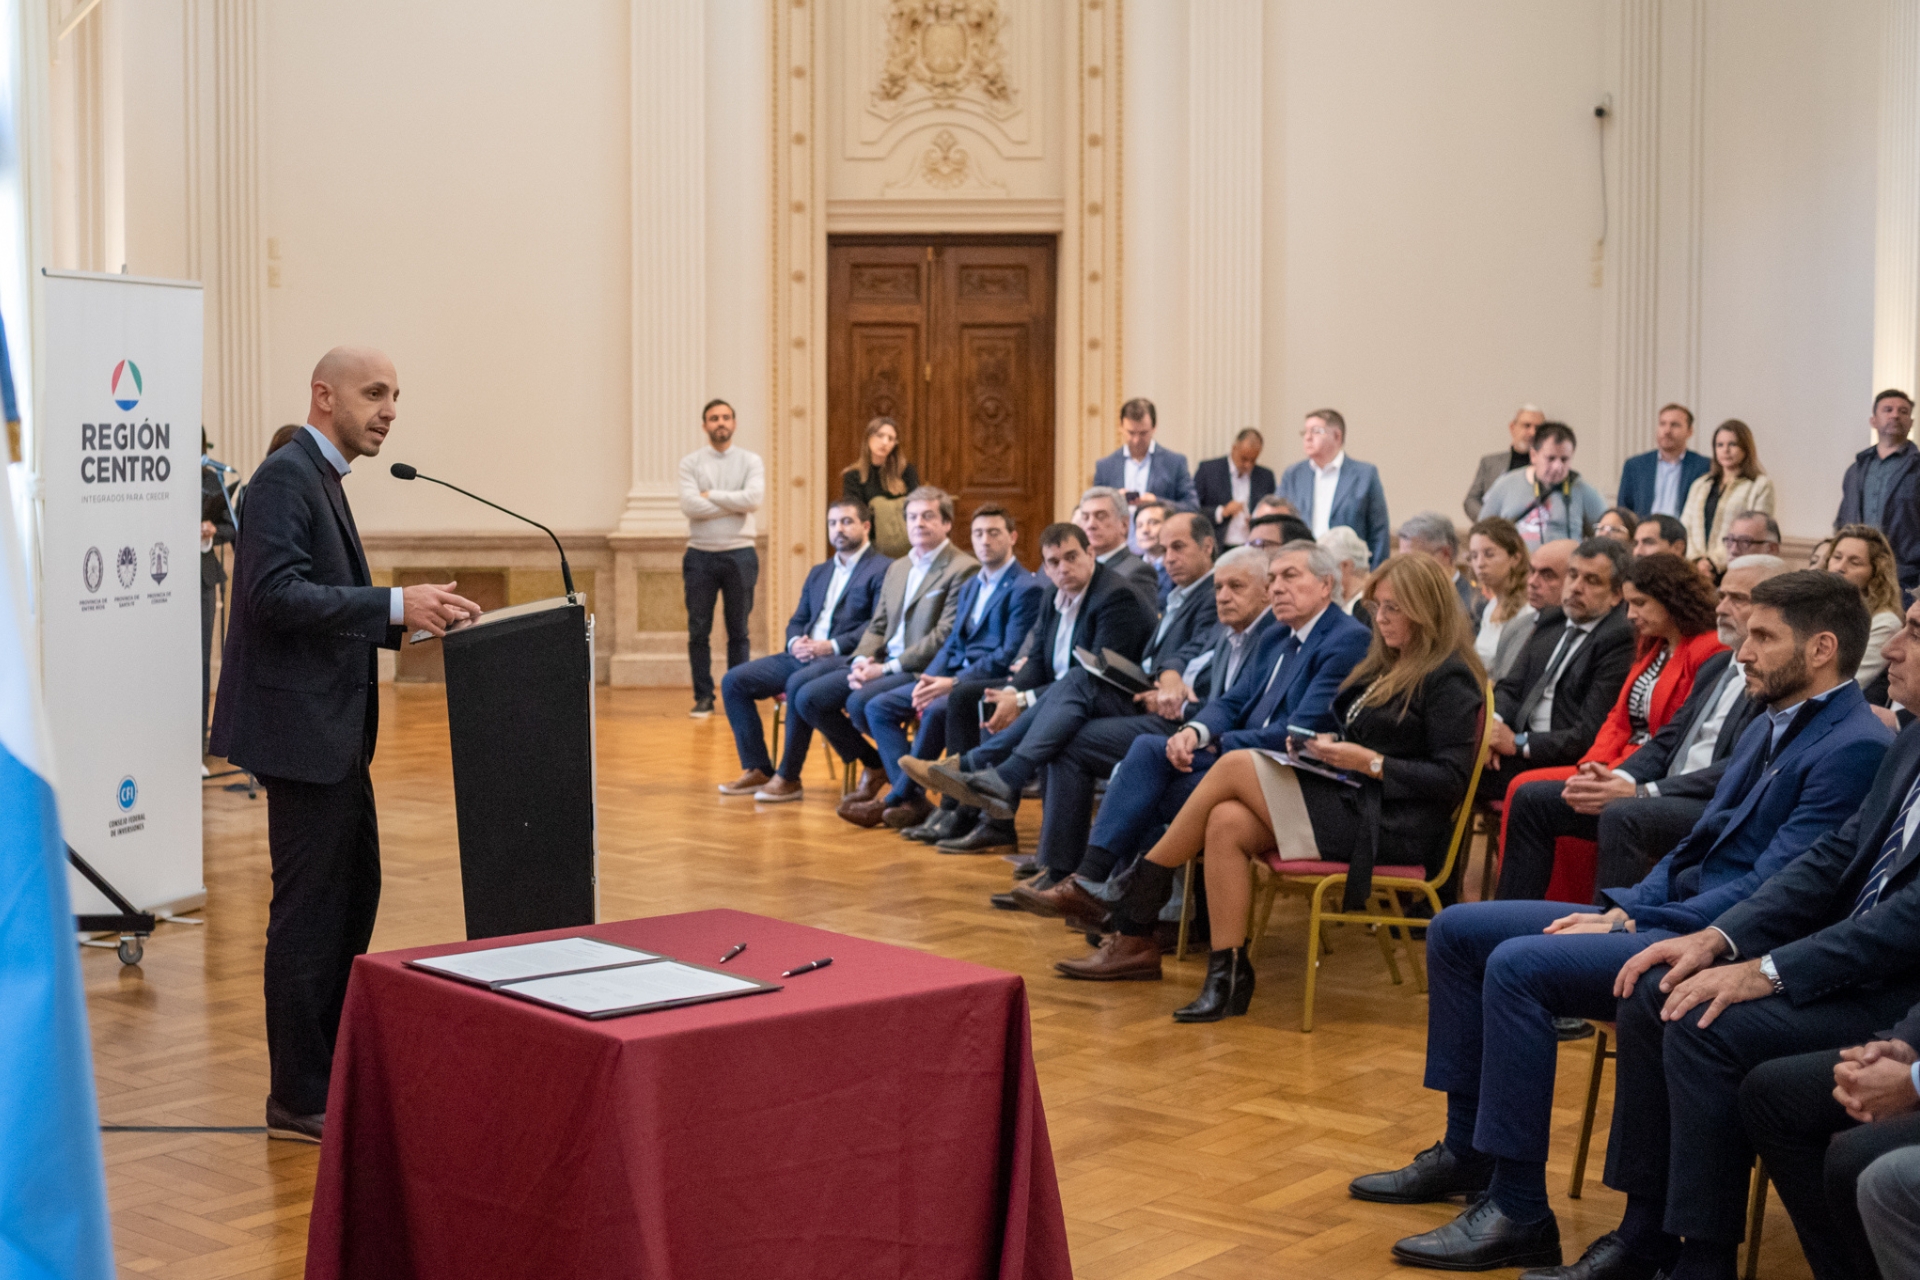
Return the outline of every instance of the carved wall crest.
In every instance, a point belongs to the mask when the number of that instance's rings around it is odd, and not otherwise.
[[[960,146],[951,131],[942,130],[924,154],[922,168],[928,184],[939,189],[951,189],[960,185],[966,178],[970,159],[965,148]]]
[[[1015,94],[1007,79],[1007,55],[1001,37],[1006,20],[998,0],[892,0],[886,16],[888,35],[886,61],[872,99],[878,108],[899,104],[914,84],[925,89],[937,105],[949,106],[967,89],[975,88],[995,114],[1005,114],[1015,109]]]

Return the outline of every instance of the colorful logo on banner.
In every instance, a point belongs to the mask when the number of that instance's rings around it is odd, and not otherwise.
[[[122,779],[117,788],[117,803],[124,812],[132,809],[137,799],[138,790],[135,778],[128,776]]]
[[[114,368],[111,379],[111,391],[115,404],[123,411],[130,411],[138,404],[143,392],[143,379],[137,364],[129,359],[122,359]]]

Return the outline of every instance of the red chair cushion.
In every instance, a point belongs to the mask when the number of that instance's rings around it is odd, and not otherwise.
[[[1307,860],[1285,861],[1279,859],[1276,850],[1263,855],[1262,859],[1276,875],[1321,876],[1345,874],[1350,869],[1348,863]],[[1424,880],[1426,875],[1423,867],[1406,865],[1379,865],[1374,868],[1374,876]]]
[[[1571,837],[1558,837],[1555,842],[1554,869],[1546,890],[1546,901],[1556,902],[1588,903],[1593,902],[1597,877],[1597,844],[1593,841]]]

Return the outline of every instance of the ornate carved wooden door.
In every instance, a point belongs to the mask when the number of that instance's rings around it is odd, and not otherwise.
[[[1052,237],[836,237],[830,242],[828,450],[837,493],[838,469],[857,456],[868,420],[883,414],[901,424],[902,448],[924,481],[956,494],[955,541],[965,546],[972,509],[991,501],[1007,506],[1019,520],[1021,560],[1036,565],[1038,532],[1052,517],[1053,442],[1054,244]]]

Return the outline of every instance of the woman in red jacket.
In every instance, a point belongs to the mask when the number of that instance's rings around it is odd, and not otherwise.
[[[1685,702],[1702,662],[1725,647],[1718,638],[1715,593],[1698,571],[1675,554],[1661,553],[1635,559],[1628,569],[1623,588],[1629,619],[1639,637],[1638,656],[1611,710],[1579,764],[1596,763],[1613,770],[1665,725]],[[1576,773],[1579,765],[1526,771],[1511,779],[1507,794],[1530,781],[1565,779]]]

